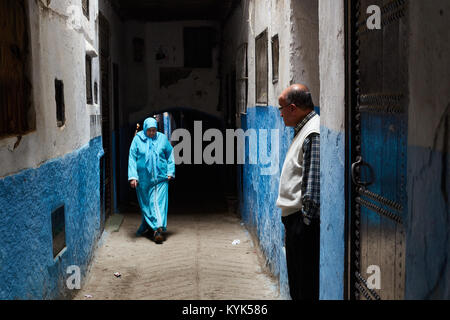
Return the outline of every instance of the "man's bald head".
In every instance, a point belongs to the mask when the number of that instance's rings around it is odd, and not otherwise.
[[[290,127],[294,127],[301,121],[310,113],[314,110],[314,104],[312,100],[311,94],[306,86],[301,84],[294,84],[288,88],[283,91],[279,98],[280,114],[286,126]]]
[[[287,105],[293,104],[299,108],[312,110],[314,109],[314,105],[311,94],[309,90],[305,85],[301,84],[294,84],[289,87],[283,91],[279,98],[280,104]]]

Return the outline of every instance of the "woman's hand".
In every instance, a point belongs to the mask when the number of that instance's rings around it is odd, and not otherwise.
[[[174,179],[172,176],[168,176],[168,180],[170,181]]]
[[[136,189],[138,185],[138,181],[136,180],[131,180],[130,183],[131,188]]]

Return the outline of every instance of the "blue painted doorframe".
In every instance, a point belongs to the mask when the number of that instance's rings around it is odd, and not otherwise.
[[[347,103],[349,114],[347,123],[349,131],[348,142],[350,147],[348,155],[349,216],[348,223],[349,240],[348,279],[348,299],[403,299],[405,291],[405,237],[404,226],[407,210],[406,179],[407,153],[407,109],[408,101],[406,45],[406,38],[403,33],[408,1],[397,1],[395,6],[383,7],[383,0],[347,0]],[[382,20],[386,22],[381,30],[368,30],[365,22],[366,8],[374,4],[383,8]]]

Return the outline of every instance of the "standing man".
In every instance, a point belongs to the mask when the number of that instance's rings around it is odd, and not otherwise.
[[[290,293],[293,300],[319,300],[319,266],[320,244],[320,117],[315,112],[311,94],[306,86],[300,84],[296,84],[283,91],[279,98],[280,112],[286,126],[295,128],[295,137],[287,153],[281,175],[277,205],[282,211],[282,221],[285,227],[285,242]]]
[[[164,239],[162,232],[166,231],[167,225],[168,193],[169,181],[175,177],[175,165],[172,145],[164,134],[157,132],[157,121],[153,118],[149,118],[145,120],[142,131],[136,134],[130,148],[129,156],[128,179],[132,188],[137,189],[137,195],[142,214],[142,223],[136,234],[139,236],[149,229],[153,229],[153,239],[157,244],[161,244]]]

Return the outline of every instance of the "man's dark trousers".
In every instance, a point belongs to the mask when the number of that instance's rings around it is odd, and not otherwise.
[[[288,274],[290,292],[292,300],[319,300],[319,272],[320,250],[320,219],[312,219],[310,225],[306,225],[302,214],[298,212],[286,217],[282,217],[282,221],[285,226],[285,231],[286,238],[285,243]]]

